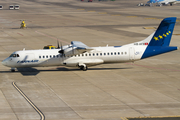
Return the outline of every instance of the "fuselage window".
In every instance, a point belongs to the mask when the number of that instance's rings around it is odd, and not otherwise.
[[[123,52],[120,53],[123,55]]]
[[[120,52],[118,52],[118,55],[120,55]]]
[[[88,55],[86,54],[85,54],[86,56]]]
[[[127,52],[124,53],[127,54]]]
[[[42,57],[45,58],[45,56]]]
[[[17,54],[17,57],[19,57],[19,54]]]
[[[95,56],[94,52],[93,55],[94,56]]]
[[[56,55],[57,59],[59,56],[60,55]]]
[[[113,55],[113,53],[110,54]]]
[[[84,56],[84,54],[81,55]]]
[[[106,54],[109,55],[109,53]]]
[[[52,57],[50,54],[50,59]]]
[[[116,52],[114,52],[114,55],[116,55]]]
[[[53,59],[54,58],[57,56],[53,55]]]
[[[48,58],[48,55],[45,57]]]
[[[41,56],[38,57],[41,59]]]
[[[91,54],[88,55],[91,56]]]
[[[99,54],[102,56],[102,53]]]
[[[103,54],[106,55],[106,53]]]
[[[98,56],[98,52],[96,55]]]

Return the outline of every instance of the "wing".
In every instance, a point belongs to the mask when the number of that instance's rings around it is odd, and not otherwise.
[[[72,41],[71,43],[72,47],[79,51],[81,53],[87,52],[93,50],[91,47],[89,47],[83,43],[79,41]]]

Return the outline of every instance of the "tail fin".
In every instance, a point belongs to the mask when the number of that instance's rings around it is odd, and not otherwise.
[[[161,23],[156,31],[151,39],[143,54],[141,58],[142,59],[153,56],[161,54],[168,52],[173,51],[178,49],[178,47],[171,47],[169,46],[171,39],[175,24],[176,20],[176,18],[175,17],[171,17],[169,18],[165,18]],[[145,40],[147,39],[144,40],[146,41],[149,39]]]
[[[176,20],[176,17],[171,17],[169,18],[165,18],[161,23],[156,31],[149,44],[149,46],[169,46],[172,35],[174,28]]]

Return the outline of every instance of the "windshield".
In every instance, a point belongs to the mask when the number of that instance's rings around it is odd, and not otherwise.
[[[12,54],[8,57],[19,57],[19,54]]]

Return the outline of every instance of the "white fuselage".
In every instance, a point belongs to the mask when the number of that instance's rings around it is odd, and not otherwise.
[[[69,56],[62,56],[62,54],[58,53],[59,49],[38,50],[31,50],[17,51],[12,54],[13,55],[4,60],[5,61],[4,64],[5,65],[9,67],[19,68],[20,67],[36,67],[55,66],[64,65],[72,67],[75,67],[82,63],[85,64],[87,65],[85,66],[91,66],[100,64],[105,63],[112,63],[125,62],[139,60],[141,57],[146,47],[145,45],[136,47],[137,46],[133,46],[129,45],[127,46],[99,47],[93,47],[93,50],[81,54]],[[16,55],[13,57],[14,53]]]

